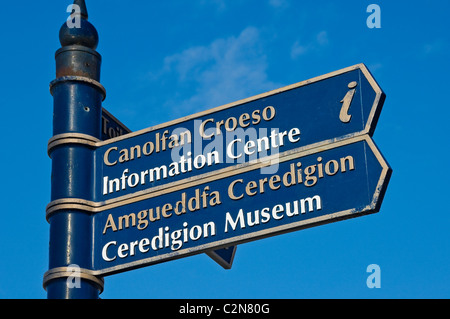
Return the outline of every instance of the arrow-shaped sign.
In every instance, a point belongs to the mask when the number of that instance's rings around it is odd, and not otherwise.
[[[278,171],[265,177],[259,173],[259,169],[271,163],[266,161],[231,169],[226,168],[195,180],[163,190],[159,189],[134,199],[125,205],[112,204],[94,216],[94,245],[95,275],[105,275],[218,249],[284,233],[372,213],[378,211],[392,171],[369,136],[364,135],[301,152],[283,154],[280,158],[276,157],[271,158],[278,167]]]
[[[237,165],[287,151],[302,151],[345,139],[366,134],[372,135],[385,98],[384,94],[365,66],[361,64],[223,106],[96,144],[97,196],[99,202],[111,200],[126,200],[128,195],[189,178],[201,178],[202,174]]]
[[[104,141],[120,136],[133,132],[114,116],[104,108],[102,108],[102,127],[101,125],[102,133],[102,140]]]

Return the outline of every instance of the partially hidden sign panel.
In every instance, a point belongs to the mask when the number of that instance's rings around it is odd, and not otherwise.
[[[365,66],[361,64],[316,78],[170,122],[98,143],[96,151],[96,202],[121,201],[152,188],[192,178],[200,178],[204,174],[258,160],[268,156],[279,155],[293,151],[303,151],[345,139],[373,133],[385,96]]]
[[[102,108],[102,121],[101,132],[102,140],[104,141],[120,136],[131,133],[131,130],[104,108]]]
[[[94,275],[106,275],[162,262],[301,229],[363,215],[378,212],[391,172],[390,168],[368,135],[363,135],[305,151],[270,157],[263,161],[258,161],[231,168],[224,168],[206,175],[201,179],[193,179],[168,188],[156,187],[151,191],[129,199],[126,203],[111,203],[94,216]],[[261,174],[261,168],[277,167],[271,174]]]

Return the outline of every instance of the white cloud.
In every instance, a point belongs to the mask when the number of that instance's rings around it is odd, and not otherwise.
[[[220,11],[224,11],[226,8],[226,0],[201,0],[200,3],[200,5],[213,5],[216,9],[216,10],[220,12]]]
[[[318,33],[312,41],[304,43],[302,41],[298,40],[295,41],[291,48],[291,59],[295,59],[299,57],[308,53],[314,52],[318,52],[321,48],[325,47],[329,44],[329,40],[327,31],[322,31]]]
[[[443,52],[446,48],[446,42],[442,39],[435,39],[434,41],[424,44],[422,50],[423,54],[427,56],[430,55],[437,54]]]
[[[326,31],[322,31],[317,34],[316,39],[318,45],[323,46],[327,45],[329,43],[328,36],[327,32]]]
[[[207,109],[234,101],[277,88],[276,84],[270,81],[266,72],[268,67],[264,50],[262,38],[258,29],[254,27],[247,27],[237,36],[217,39],[208,45],[188,48],[180,53],[174,54],[165,58],[163,74],[176,76],[179,87],[191,86],[195,92],[189,94],[180,94],[181,102],[172,100],[170,104],[175,103],[178,108],[172,107],[175,112],[185,114]],[[181,108],[181,112],[176,111]]]
[[[294,59],[295,59],[300,56],[303,55],[308,52],[310,46],[308,45],[301,45],[299,40],[297,40],[293,45],[291,49],[291,58]]]
[[[289,4],[287,0],[269,0],[269,5],[275,8],[282,8],[288,6],[288,4]]]

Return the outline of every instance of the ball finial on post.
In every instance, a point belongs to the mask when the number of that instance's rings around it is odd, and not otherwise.
[[[72,12],[70,16],[67,21],[63,24],[60,30],[59,37],[62,47],[73,45],[81,45],[89,48],[95,50],[98,45],[99,39],[97,31],[93,25],[88,21],[88,14],[85,2],[84,0],[75,0],[73,5],[71,7]]]

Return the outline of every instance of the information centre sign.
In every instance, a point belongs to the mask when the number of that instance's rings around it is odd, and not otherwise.
[[[100,143],[96,153],[96,165],[101,173],[97,175],[97,200],[102,201],[120,198],[130,194],[233,166],[288,151],[306,150],[355,136],[373,133],[384,99],[384,94],[365,66],[360,64],[342,70],[210,110]]]

